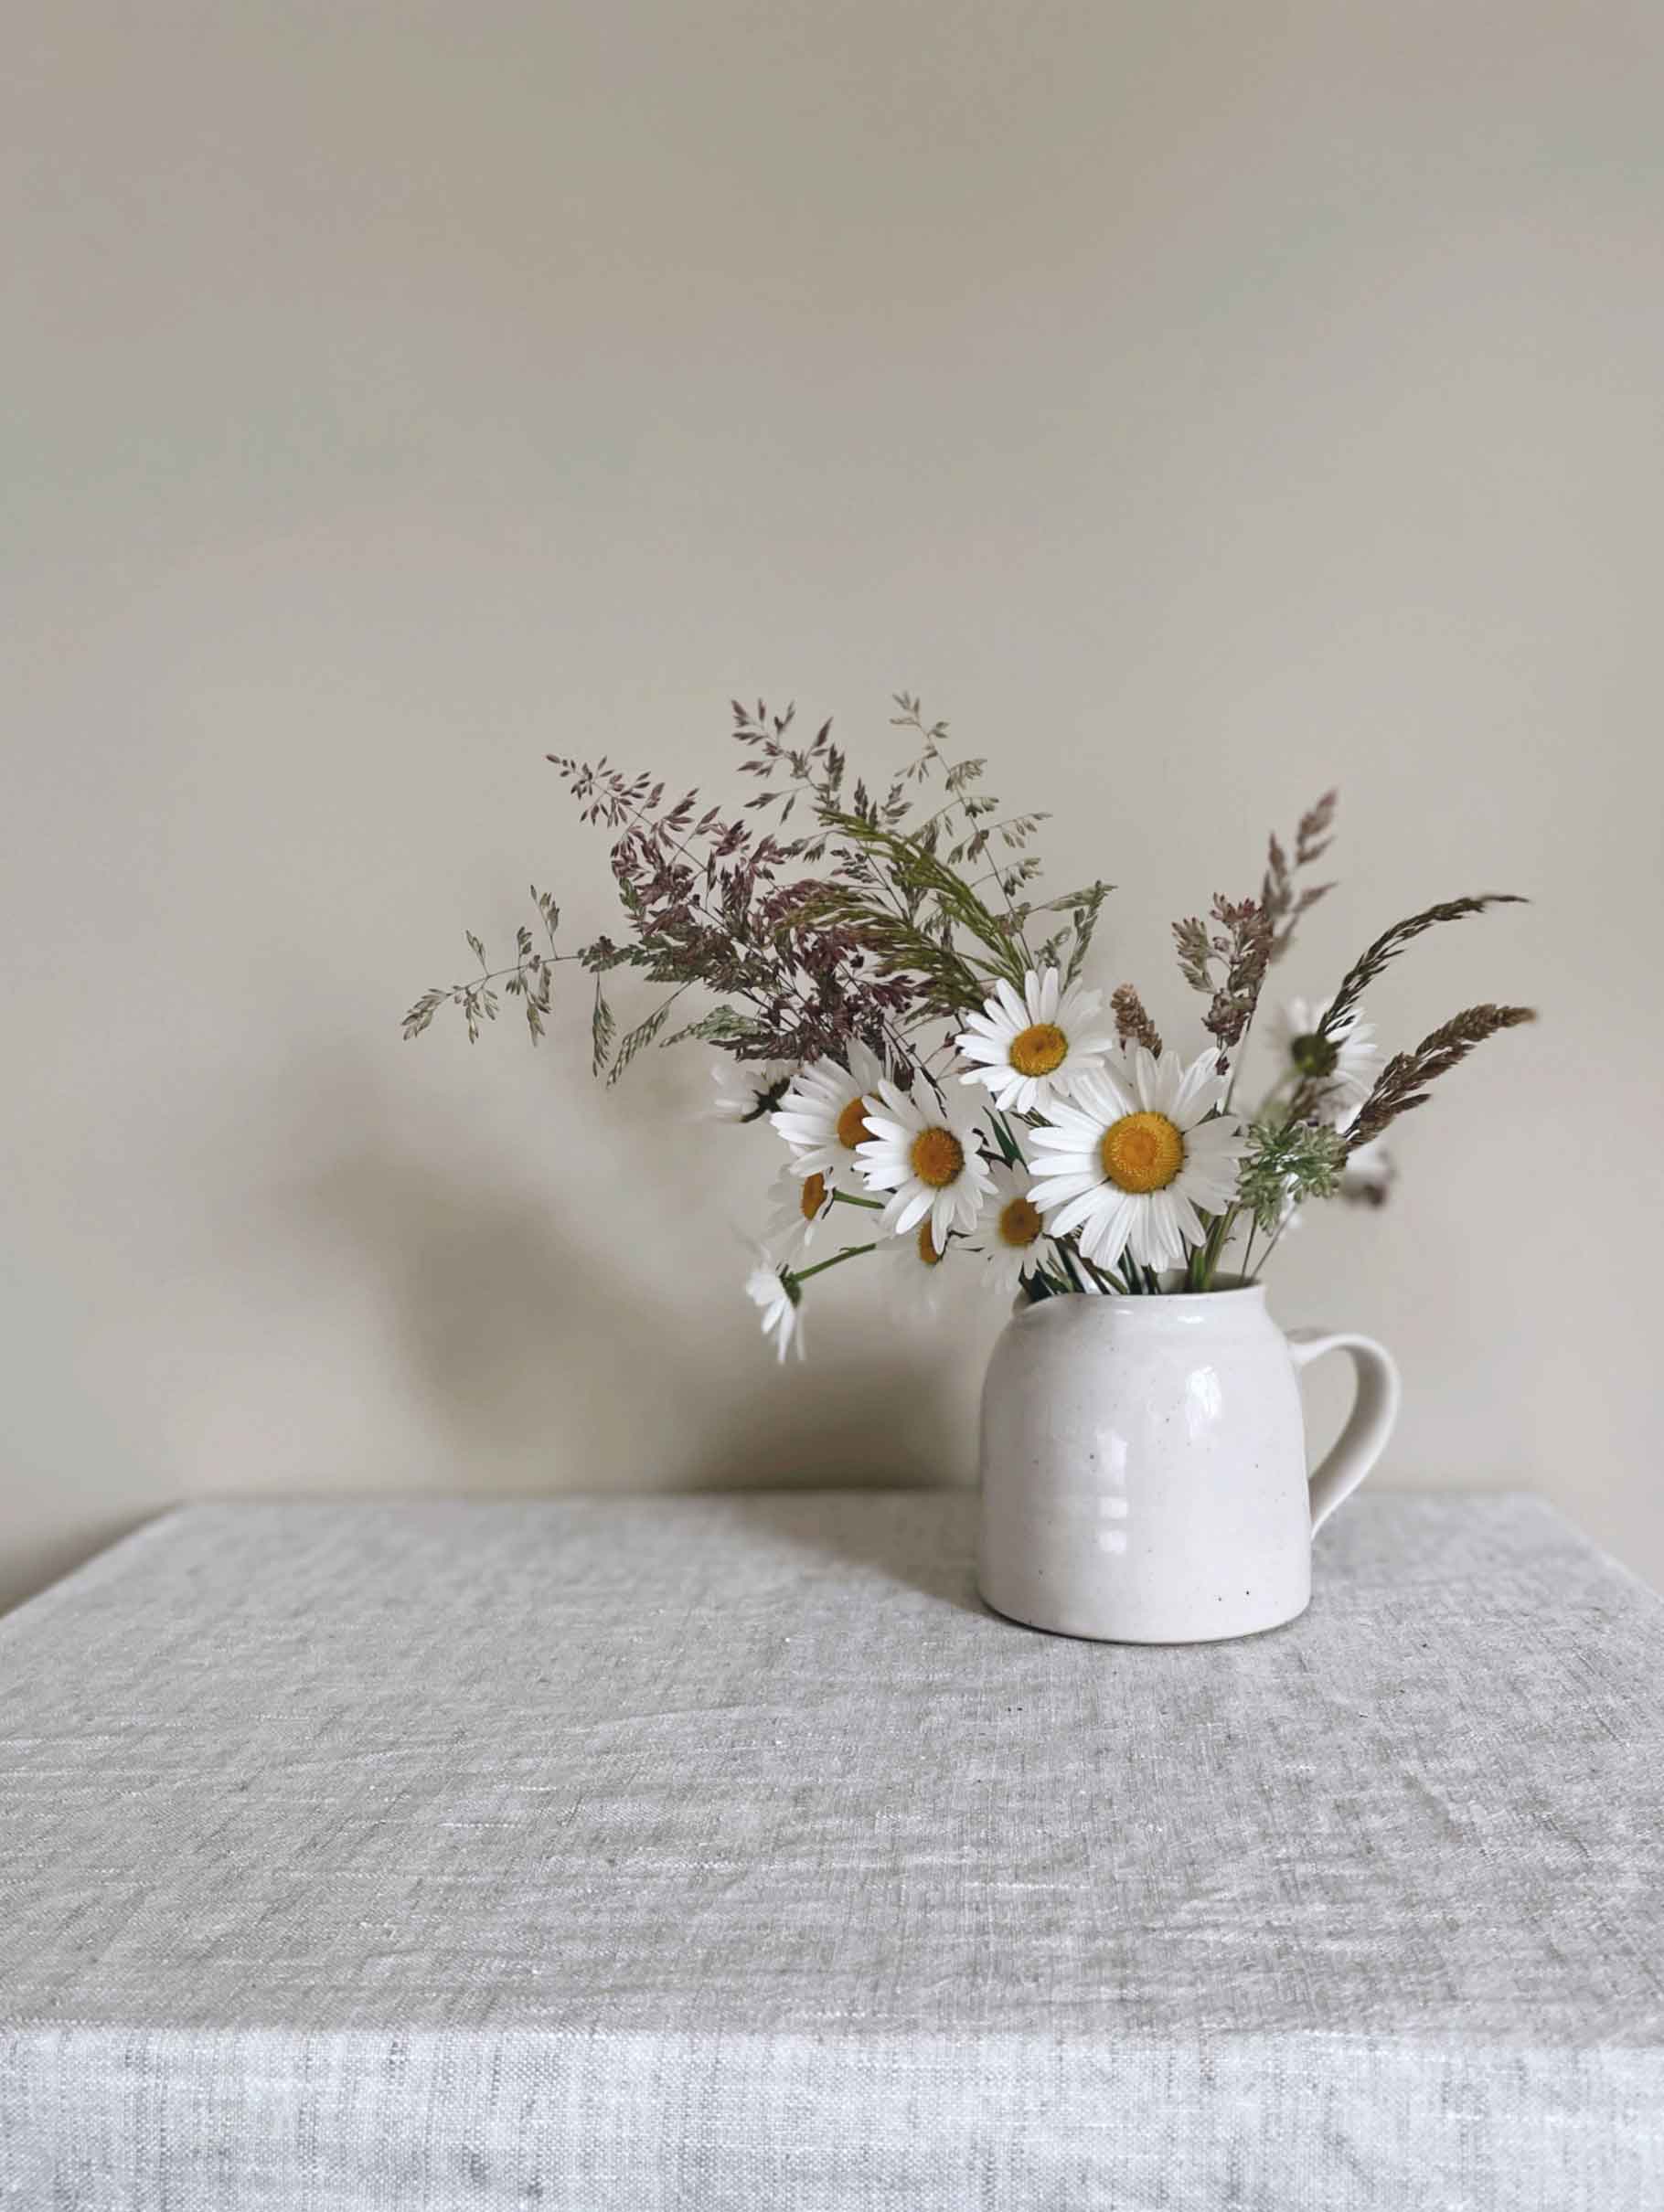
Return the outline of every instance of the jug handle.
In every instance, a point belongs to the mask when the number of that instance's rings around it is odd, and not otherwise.
[[[1375,1340],[1357,1334],[1308,1328],[1288,1332],[1289,1351],[1296,1372],[1329,1351],[1345,1350],[1352,1359],[1357,1390],[1352,1409],[1336,1443],[1309,1476],[1311,1524],[1314,1534],[1370,1473],[1387,1444],[1398,1414],[1401,1393],[1399,1373],[1390,1354]]]

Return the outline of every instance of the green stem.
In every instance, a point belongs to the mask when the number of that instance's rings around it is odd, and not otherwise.
[[[863,1245],[844,1248],[837,1254],[806,1269],[788,1271],[799,1285],[815,1276],[840,1264],[848,1259],[869,1253],[877,1249],[876,1241]]]
[[[1259,1121],[1267,1118],[1274,1105],[1285,1091],[1297,1086],[1301,1079],[1296,1072],[1291,1072],[1279,1079],[1267,1092],[1253,1113],[1245,1117],[1251,1122]]]
[[[1242,1071],[1248,1042],[1263,995],[1266,976],[1262,974],[1261,983],[1242,1035],[1232,1051],[1232,1058],[1226,1088],[1221,1106],[1221,1111],[1230,1111],[1237,1080]],[[1280,1080],[1271,1095],[1283,1087]]]
[[[1204,1287],[1211,1289],[1219,1266],[1224,1245],[1228,1239],[1234,1222],[1236,1209],[1233,1204],[1217,1218],[1210,1234]]]
[[[1260,1267],[1262,1272],[1273,1256],[1284,1232],[1293,1217],[1295,1209],[1291,1208],[1270,1239],[1261,1260]]]
[[[1201,1242],[1193,1248],[1186,1269],[1186,1290],[1191,1292],[1204,1291],[1208,1286],[1208,1260],[1218,1218],[1204,1211],[1203,1217],[1206,1226]]]
[[[1189,1288],[1204,1292],[1211,1289],[1223,1249],[1241,1209],[1233,1201],[1222,1214],[1211,1219],[1205,1242],[1193,1252],[1188,1277]]]
[[[833,1202],[868,1209],[883,1211],[884,1202],[874,1198],[861,1196],[834,1189],[832,1196]]]

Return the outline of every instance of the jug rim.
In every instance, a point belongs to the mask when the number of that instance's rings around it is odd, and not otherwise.
[[[1199,1321],[1211,1313],[1221,1315],[1264,1306],[1267,1288],[1261,1281],[1246,1281],[1236,1276],[1221,1275],[1207,1292],[1162,1291],[1157,1296],[1108,1292],[1099,1296],[1080,1293],[1045,1298],[1030,1303],[1019,1296],[1013,1309],[1013,1318],[1019,1321],[1054,1310],[1080,1309],[1121,1319],[1141,1316],[1151,1321],[1160,1319]],[[1157,1280],[1170,1280],[1176,1270]]]

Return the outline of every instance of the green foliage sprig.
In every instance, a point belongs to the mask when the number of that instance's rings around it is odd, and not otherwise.
[[[1258,1120],[1252,1125],[1248,1148],[1238,1169],[1238,1198],[1264,1234],[1274,1234],[1290,1210],[1308,1199],[1327,1197],[1338,1192],[1348,1152],[1347,1141],[1339,1132],[1323,1124]]]

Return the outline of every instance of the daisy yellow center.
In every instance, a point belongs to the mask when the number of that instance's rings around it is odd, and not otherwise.
[[[1024,1077],[1043,1077],[1054,1071],[1067,1057],[1069,1048],[1067,1036],[1053,1024],[1042,1022],[1025,1028],[1013,1038],[1008,1054],[1010,1066]]]
[[[803,1218],[806,1220],[814,1220],[826,1202],[826,1186],[823,1175],[816,1173],[807,1177],[803,1184],[800,1197],[800,1207]]]
[[[943,1257],[943,1251],[936,1247],[931,1233],[931,1225],[928,1218],[920,1227],[916,1239],[918,1255],[922,1263],[928,1267],[939,1264]]]
[[[1184,1164],[1185,1149],[1181,1133],[1166,1115],[1143,1111],[1118,1120],[1104,1132],[1100,1147],[1102,1164],[1107,1178],[1125,1193],[1142,1194],[1163,1188],[1173,1181]]]
[[[998,1215],[997,1230],[1001,1241],[1009,1248],[1025,1249],[1032,1244],[1041,1233],[1041,1218],[1035,1205],[1025,1196],[1009,1200]]]
[[[1319,1078],[1333,1072],[1339,1059],[1339,1051],[1335,1043],[1318,1032],[1296,1037],[1290,1047],[1291,1058],[1300,1073],[1309,1078]]]
[[[865,1116],[867,1101],[859,1095],[848,1102],[840,1111],[836,1125],[836,1132],[840,1146],[853,1152],[869,1135]]]
[[[937,1125],[924,1129],[912,1142],[910,1156],[912,1172],[923,1184],[933,1189],[943,1188],[955,1181],[965,1167],[964,1147],[952,1131]]]

